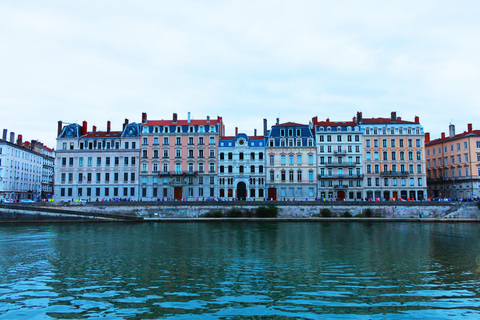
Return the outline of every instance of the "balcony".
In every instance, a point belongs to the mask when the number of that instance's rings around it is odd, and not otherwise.
[[[408,176],[411,174],[407,171],[384,171],[379,174],[382,176],[390,176],[394,177],[399,176]]]
[[[325,163],[321,163],[320,165],[324,166],[341,167],[356,166],[357,164],[353,162],[329,162]]]
[[[158,172],[158,175],[161,176],[168,176],[172,177],[177,176],[197,176],[199,172],[200,173],[203,173],[203,171],[171,171],[167,172]]]
[[[335,175],[318,175],[318,179],[363,179],[365,175],[361,174],[348,175],[342,174],[337,174]]]
[[[349,186],[341,185],[334,185],[334,189],[347,189],[348,187]]]
[[[347,151],[346,153],[346,149],[345,151],[339,151],[338,150],[334,151],[334,154],[337,155],[346,155]]]

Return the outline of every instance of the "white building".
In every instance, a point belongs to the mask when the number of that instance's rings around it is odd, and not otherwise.
[[[219,190],[219,197],[222,199],[231,199],[250,200],[259,199],[264,200],[265,194],[266,150],[263,136],[248,136],[243,133],[237,134],[234,136],[225,136],[220,138],[219,149],[219,158],[218,162],[219,170],[218,176]]]
[[[78,124],[72,124],[62,127],[62,122],[59,122],[55,168],[55,199],[59,201],[74,201],[78,199],[87,199],[92,201],[116,199],[121,198],[138,199],[139,195],[138,189],[139,175],[139,134],[140,126],[136,123],[129,124],[126,119],[122,131],[110,131],[110,121],[107,122],[107,131],[97,131],[94,125],[92,132],[87,132],[87,121],[83,122],[82,127]]]
[[[362,134],[355,120],[351,121],[319,121],[317,117],[312,118],[314,124],[317,149],[318,185],[318,196],[323,199],[354,200],[364,198],[363,189],[363,147]]]
[[[5,199],[11,199],[15,200],[28,199],[36,200],[40,198],[41,194],[41,186],[43,162],[43,156],[23,146],[21,134],[18,136],[17,143],[15,143],[15,135],[12,131],[10,134],[10,142],[6,138],[8,130],[4,129],[3,134],[3,138],[0,142],[0,198]]]

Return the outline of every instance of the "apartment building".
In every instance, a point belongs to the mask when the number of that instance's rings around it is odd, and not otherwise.
[[[140,139],[141,164],[140,180],[141,198],[146,200],[154,198],[171,199],[183,199],[192,200],[218,197],[217,165],[218,143],[224,131],[222,118],[212,119],[208,116],[202,120],[192,119],[189,112],[186,120],[179,120],[176,112],[170,120],[149,120],[143,112]]]
[[[392,112],[390,118],[363,118],[362,113],[358,111],[356,121],[363,135],[364,165],[364,185],[366,198],[373,199],[408,199],[421,200],[426,199],[426,178],[425,155],[424,132],[417,115],[413,122],[404,120],[396,116],[396,112]]]
[[[235,136],[225,136],[220,138],[218,151],[219,155],[218,160],[218,176],[219,198],[223,200],[229,200],[233,199],[246,200],[264,199],[265,195],[265,172],[266,164],[264,136],[257,136],[255,131],[254,136],[248,136],[244,133],[238,133],[237,127],[235,130]]]
[[[278,118],[276,125],[272,126],[266,137],[266,153],[268,158],[266,168],[266,186],[268,199],[289,200],[314,200],[317,196],[317,175],[315,138],[310,125],[307,125],[290,122],[279,124]]]
[[[96,125],[92,127],[92,131],[88,131],[86,120],[80,125],[75,123],[64,126],[60,120],[58,126],[57,149],[55,163],[55,177],[54,198],[58,201],[74,201],[78,199],[85,199],[96,201],[124,198],[137,200],[139,196],[139,137],[140,125],[136,123],[130,123],[126,118],[122,131],[111,131],[111,121],[107,121],[107,131],[97,131]]]
[[[428,196],[431,198],[457,198],[480,197],[480,130],[474,130],[471,123],[467,125],[467,130],[456,135],[454,124],[449,125],[449,134],[447,137],[443,131],[438,139],[430,140],[430,133],[425,134],[427,169]]]
[[[331,121],[327,119],[324,121],[318,121],[318,117],[314,117],[312,121],[315,132],[317,160],[318,184],[318,196],[322,199],[354,200],[364,198],[363,187],[363,146],[362,133],[355,120],[355,118],[351,121]]]
[[[10,138],[7,142],[7,129],[3,130],[3,139],[0,140],[0,199],[23,200],[21,199],[40,200],[42,193],[42,184],[43,158],[42,154],[36,152],[23,144],[22,135],[18,135],[16,143],[15,141],[15,132],[10,132]]]

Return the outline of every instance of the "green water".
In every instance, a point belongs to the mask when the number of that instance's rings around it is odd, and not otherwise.
[[[285,223],[167,223],[135,224],[103,223],[0,225],[0,319],[223,319],[448,319],[453,318],[480,319],[480,224],[414,223]]]

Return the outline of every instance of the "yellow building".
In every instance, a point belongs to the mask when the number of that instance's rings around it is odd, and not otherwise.
[[[476,197],[480,196],[480,130],[473,130],[472,124],[468,124],[467,131],[456,135],[454,125],[450,125],[448,138],[443,132],[440,139],[430,140],[430,134],[426,133],[425,137],[426,147],[428,195],[431,198],[461,198]]]

